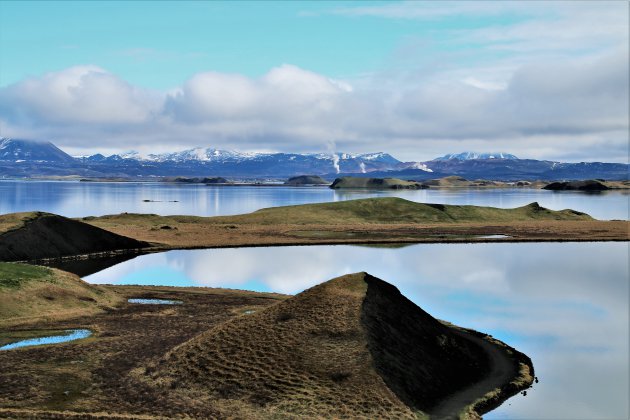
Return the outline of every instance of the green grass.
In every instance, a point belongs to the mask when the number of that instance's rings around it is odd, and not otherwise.
[[[418,203],[399,198],[387,198],[362,199],[331,203],[311,204],[270,208],[264,209],[245,215],[212,218],[217,221],[240,223],[281,224],[328,224],[367,223],[446,223],[469,222],[505,222],[543,220],[593,220],[587,214],[571,210],[554,211],[541,207],[536,203],[512,209],[504,209],[465,205],[450,205]]]
[[[0,328],[10,326],[25,324],[41,319],[62,319],[92,314],[100,312],[105,308],[114,306],[122,302],[123,298],[116,293],[95,285],[88,284],[75,275],[61,271],[38,266],[15,263],[0,263]]]
[[[54,277],[51,270],[45,267],[33,266],[24,264],[4,263],[0,263],[0,288],[9,288],[16,289],[21,287],[27,282],[34,280],[54,282]]]

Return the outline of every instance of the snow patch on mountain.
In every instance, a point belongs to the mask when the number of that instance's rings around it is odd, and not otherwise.
[[[493,153],[462,152],[464,153],[449,154],[433,159],[435,161],[460,160],[460,161],[482,159],[499,159],[518,160],[517,156],[510,154],[501,152]]]

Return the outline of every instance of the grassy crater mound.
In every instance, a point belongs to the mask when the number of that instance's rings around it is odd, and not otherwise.
[[[370,418],[423,418],[440,401],[454,392],[484,378],[490,362],[481,347],[432,317],[403,296],[395,287],[366,273],[357,273],[336,278],[307,290],[289,299],[255,313],[241,316],[218,326],[173,349],[157,362],[135,372],[137,380],[168,393],[173,400],[185,405],[192,416],[212,411],[222,415],[250,418],[288,417],[329,418],[357,417]]]

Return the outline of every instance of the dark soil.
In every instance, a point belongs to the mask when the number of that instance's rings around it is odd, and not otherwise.
[[[148,243],[116,234],[91,225],[57,215],[38,212],[24,222],[23,226],[0,234],[0,261],[11,261],[32,260],[42,258],[53,258],[66,256],[129,249],[136,249],[149,247]]]

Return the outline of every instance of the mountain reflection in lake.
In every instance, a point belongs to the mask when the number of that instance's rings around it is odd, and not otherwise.
[[[415,245],[402,248],[378,248],[347,246],[316,246],[175,251],[141,256],[87,277],[87,281],[98,283],[225,287],[288,293],[295,293],[336,276],[359,271],[366,271],[396,285],[402,293],[435,317],[491,334],[524,352],[532,358],[540,382],[524,397],[515,397],[483,418],[567,419],[628,418],[628,291],[628,243],[561,243],[497,244]]]

